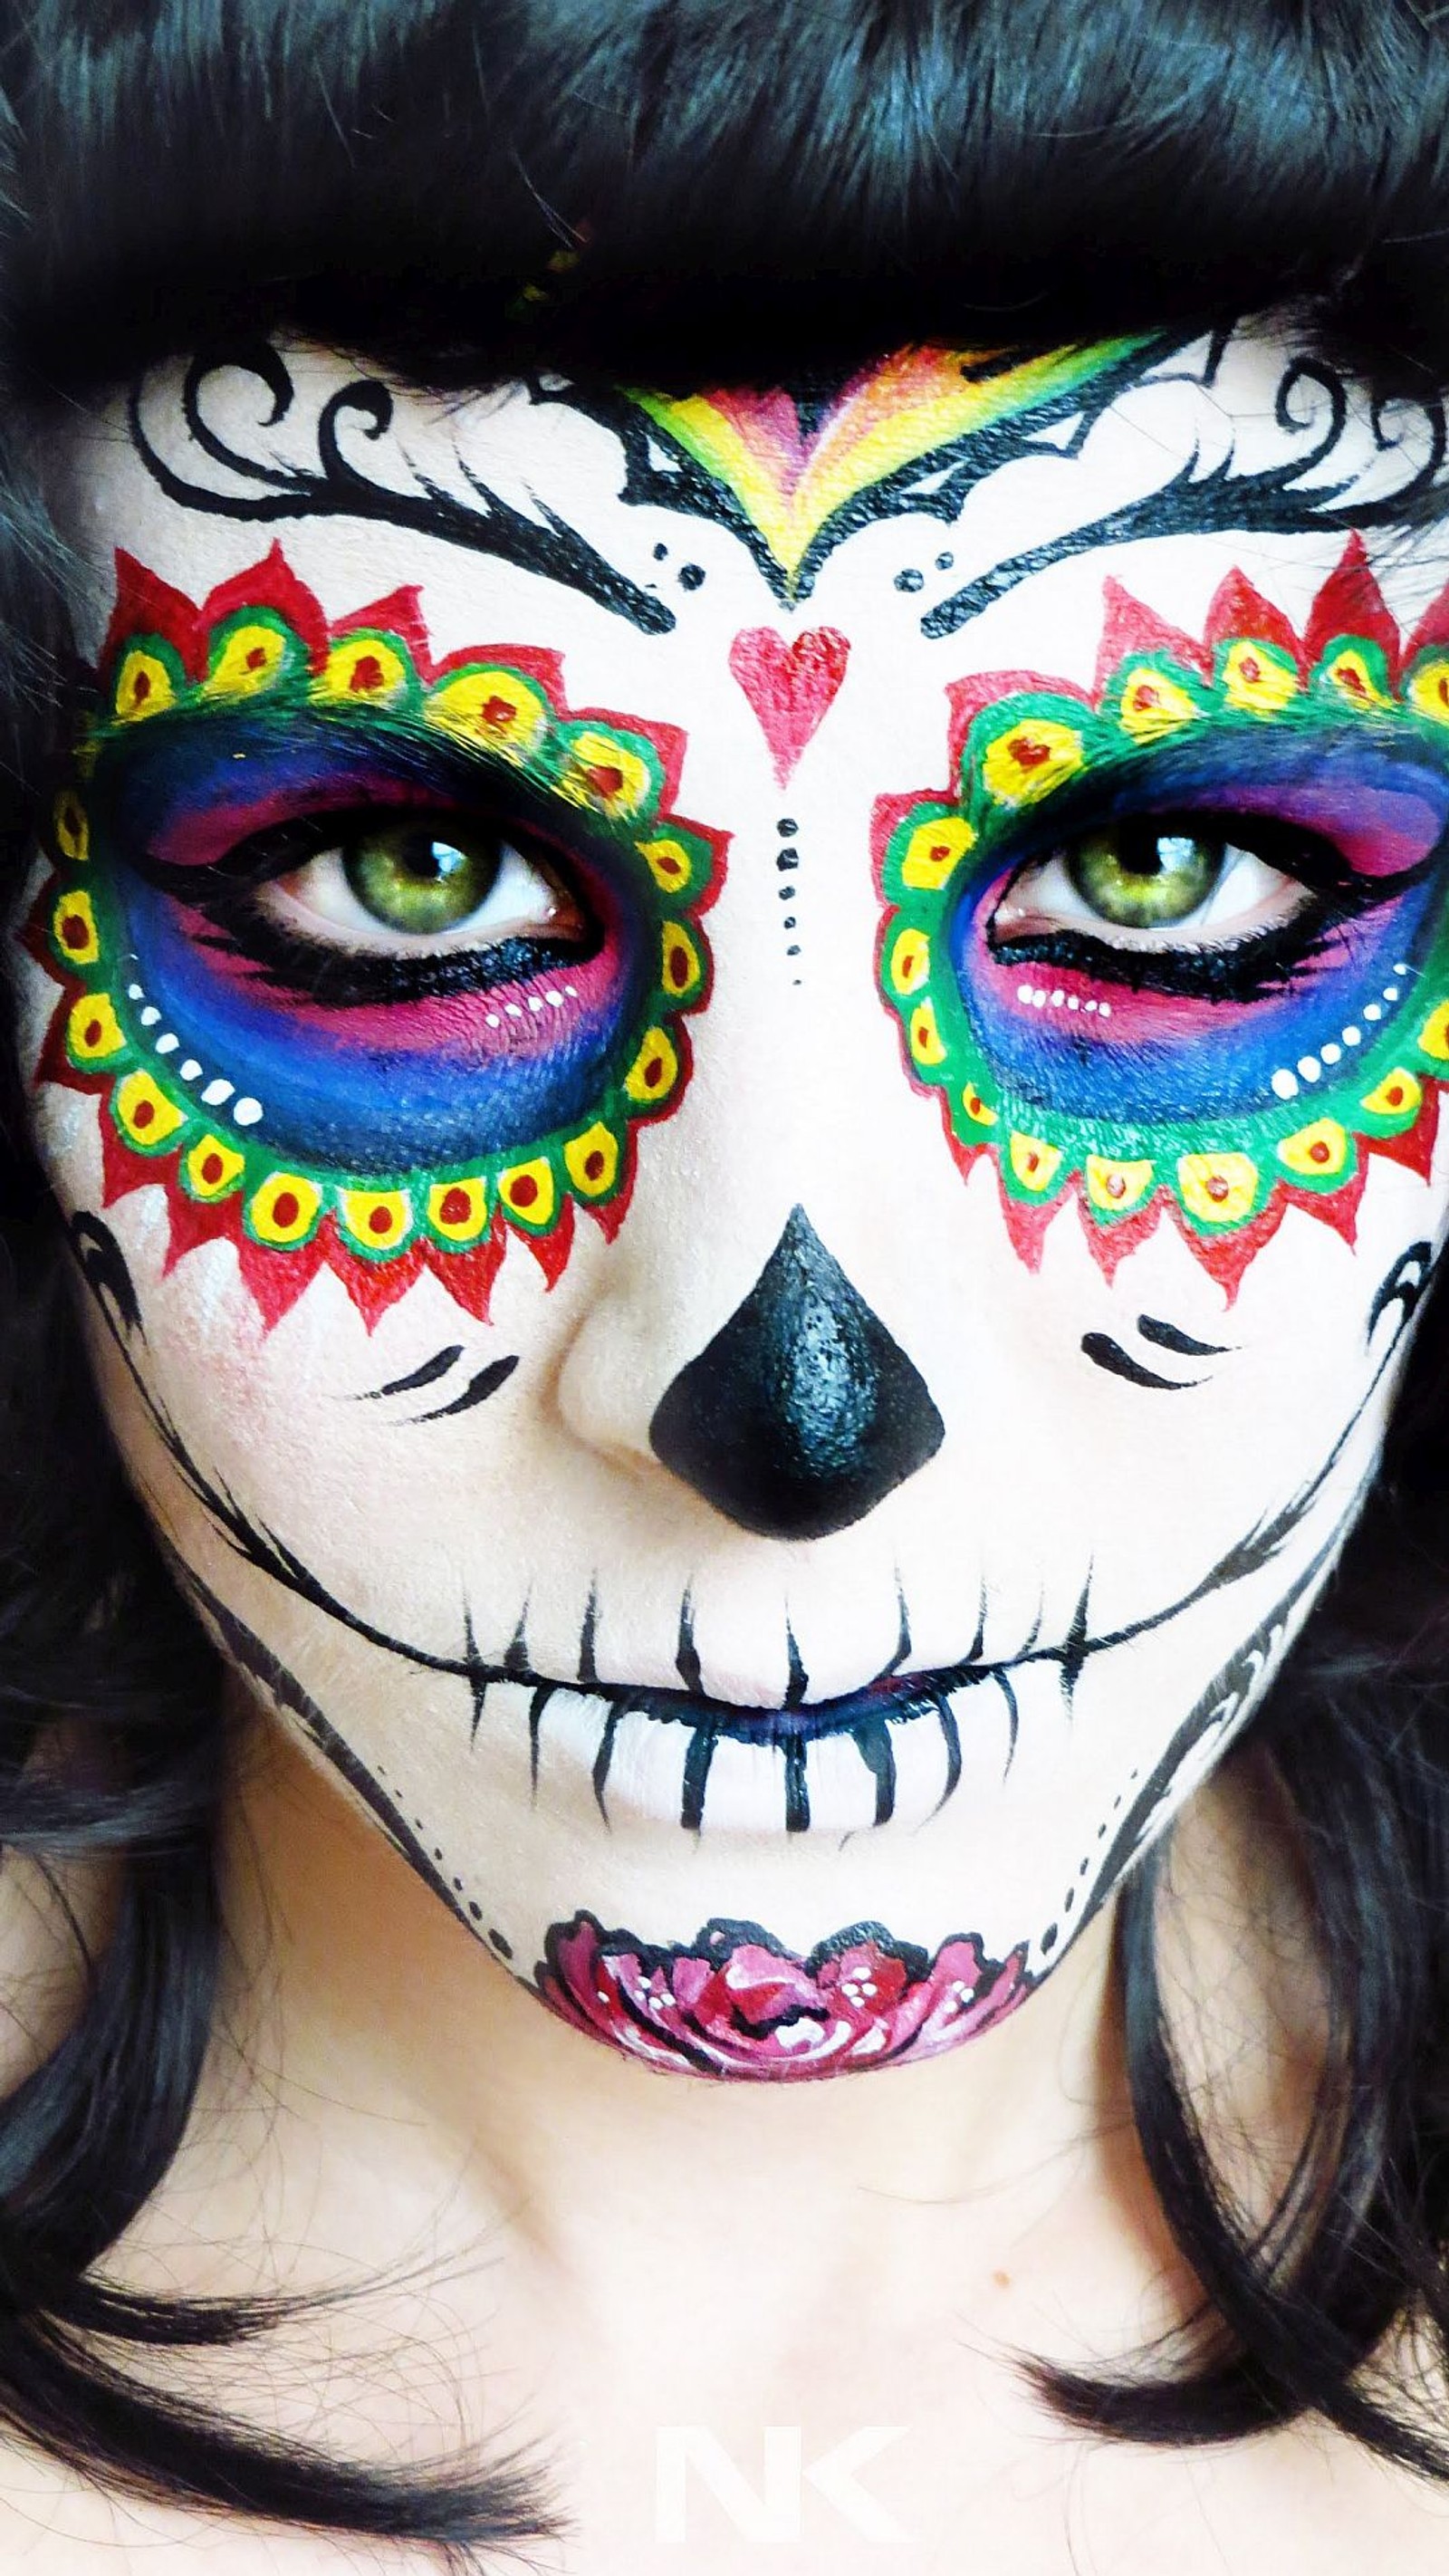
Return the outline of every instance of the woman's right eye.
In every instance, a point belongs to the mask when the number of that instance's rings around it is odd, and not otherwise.
[[[393,820],[368,817],[342,826],[335,840],[319,842],[315,829],[310,853],[301,865],[268,875],[253,891],[253,908],[278,928],[351,951],[404,955],[430,951],[485,950],[510,938],[584,939],[588,926],[582,907],[566,885],[559,865],[524,836],[452,816],[442,819],[410,816]]]

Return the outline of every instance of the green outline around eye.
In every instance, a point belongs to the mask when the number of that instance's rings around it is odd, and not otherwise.
[[[40,899],[28,944],[63,985],[40,1067],[45,1079],[100,1093],[112,1190],[165,1180],[175,1249],[221,1235],[232,1241],[269,1320],[284,1310],[324,1259],[370,1317],[407,1287],[422,1261],[480,1313],[509,1234],[532,1242],[551,1278],[566,1258],[575,1210],[585,1209],[610,1231],[622,1216],[634,1175],[636,1129],[676,1107],[691,1070],[685,1018],[708,1001],[712,961],[700,920],[722,883],[726,838],[682,819],[671,805],[678,736],[603,712],[567,709],[556,655],[476,652],[430,667],[421,634],[364,622],[333,633],[276,550],[249,578],[283,597],[235,602],[235,582],[198,610],[175,594],[174,632],[124,626],[124,598],[103,667],[103,712],[87,733],[52,818],[53,877]],[[655,938],[655,970],[609,1084],[587,1114],[508,1153],[377,1177],[306,1161],[282,1164],[237,1118],[237,1099],[208,1106],[149,1042],[122,966],[120,925],[101,873],[87,787],[99,764],[143,724],[251,707],[309,709],[347,726],[356,712],[405,712],[469,748],[526,769],[531,782],[606,827],[633,879]]]

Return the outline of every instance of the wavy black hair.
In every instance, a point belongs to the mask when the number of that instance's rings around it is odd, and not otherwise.
[[[9,423],[224,334],[287,326],[441,388],[550,362],[656,383],[790,380],[916,338],[1042,345],[1171,321],[1211,323],[1285,301],[1384,388],[1449,386],[1449,25],[1406,0],[642,0],[32,0],[5,0],[0,29],[8,177],[0,249],[0,371]],[[286,2447],[164,2389],[164,2354],[249,2340],[276,2319],[266,2302],[202,2305],[131,2294],[106,2276],[106,2256],[177,2153],[214,2023],[221,1938],[214,1845],[227,1759],[217,1661],[175,1593],[98,1417],[67,1289],[60,1229],[30,1152],[11,1043],[0,1026],[0,1844],[54,1869],[79,1852],[114,1855],[120,1895],[69,2034],[0,2106],[0,2423],[88,2473],[154,2498],[435,2545],[457,2563],[536,2541],[556,2526],[546,2489],[518,2460],[385,2469]],[[1279,2209],[1250,2222],[1222,2176],[1176,2049],[1158,1970],[1162,1855],[1148,1856],[1121,1894],[1115,1950],[1136,2126],[1169,2227],[1207,2302],[1197,2337],[1097,2377],[1041,2372],[1054,2403],[1076,2422],[1137,2442],[1210,2444],[1314,2414],[1415,2472],[1449,2478],[1449,2448],[1415,2386],[1381,2360],[1406,2321],[1432,2356],[1449,2359],[1449,1342],[1437,1294],[1419,1331],[1380,1477],[1339,1572],[1253,1729],[1304,1859],[1332,2022],[1313,2113]],[[0,747],[11,880],[57,707],[58,549],[10,435],[0,545]]]

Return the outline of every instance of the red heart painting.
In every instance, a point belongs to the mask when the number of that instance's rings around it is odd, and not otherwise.
[[[748,699],[770,748],[777,781],[784,785],[837,695],[845,674],[850,648],[848,638],[834,629],[809,630],[789,642],[772,628],[743,631],[735,637],[729,652],[729,669]]]

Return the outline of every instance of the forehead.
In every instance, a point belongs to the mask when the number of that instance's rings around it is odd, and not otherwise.
[[[487,636],[567,646],[588,689],[645,687],[659,714],[688,718],[731,636],[761,626],[840,630],[907,731],[918,685],[1022,661],[1085,685],[1100,652],[1105,578],[1195,633],[1226,573],[1242,568],[1299,624],[1351,532],[1364,538],[1397,616],[1408,621],[1443,586],[1449,539],[1434,513],[1445,448],[1442,408],[1429,399],[1385,406],[1272,317],[1190,340],[1157,335],[1040,352],[904,349],[827,385],[666,395],[543,374],[460,398],[394,385],[340,354],[300,346],[164,365],[62,442],[60,507],[83,568],[76,604],[81,651],[95,656],[113,609],[118,548],[197,598],[257,560],[274,539],[332,617],[404,588],[414,592],[436,649],[448,652]]]

